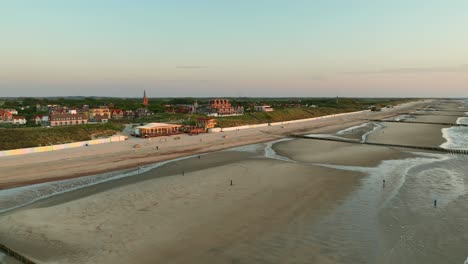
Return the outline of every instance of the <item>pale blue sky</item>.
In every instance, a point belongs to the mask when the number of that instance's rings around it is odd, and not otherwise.
[[[121,96],[138,96],[144,88],[150,96],[430,96],[467,96],[468,66],[468,1],[464,0],[402,0],[384,1],[374,0],[274,1],[236,0],[188,1],[50,0],[0,0],[0,96],[102,95]]]

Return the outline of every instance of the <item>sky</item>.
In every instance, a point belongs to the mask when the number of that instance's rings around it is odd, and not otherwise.
[[[324,96],[373,97],[468,97],[468,33],[468,0],[267,0],[173,0],[169,1],[123,0],[0,0],[0,97],[19,96],[107,96],[138,97],[145,89],[149,97],[190,96],[269,96],[320,97]]]

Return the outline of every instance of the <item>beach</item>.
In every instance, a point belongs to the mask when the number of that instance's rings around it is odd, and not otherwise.
[[[418,101],[409,103],[379,112],[368,112],[313,121],[303,122],[281,126],[272,126],[219,133],[201,134],[197,136],[182,135],[176,136],[145,139],[130,137],[128,141],[105,144],[48,152],[6,157],[1,157],[0,169],[2,173],[0,177],[0,189],[22,186],[31,184],[96,174],[124,169],[135,168],[143,165],[176,158],[226,149],[233,147],[275,140],[294,133],[307,131],[313,133],[328,133],[366,122],[366,119],[375,119],[391,117],[426,104],[431,101]],[[137,144],[141,145],[141,148],[133,148]]]
[[[371,142],[415,146],[439,146],[448,140],[447,125],[382,122],[376,125],[366,119],[392,118],[420,107],[442,108],[447,111],[459,108],[463,102],[439,100],[409,105],[392,110],[306,124],[300,124],[189,137],[162,143],[155,137],[140,149],[127,153],[134,141],[98,146],[82,149],[63,150],[61,158],[55,152],[21,157],[25,169],[12,157],[5,158],[2,170],[9,173],[2,180],[3,186],[25,185],[28,181],[45,182],[51,179],[67,178],[60,187],[69,190],[46,197],[0,214],[0,242],[38,263],[377,263],[463,263],[467,256],[468,213],[467,156],[353,143],[287,138],[290,133],[327,135]],[[75,175],[133,168],[137,163],[143,170],[133,169],[131,176],[114,178],[72,190],[68,184]],[[24,197],[34,190],[34,186],[0,190],[3,199],[19,189]],[[431,119],[429,114],[424,122],[441,122],[440,115]],[[77,163],[70,167],[63,165],[65,161]],[[178,159],[155,165],[156,161]],[[155,154],[154,145],[159,145],[160,152]],[[43,183],[45,188],[58,185]],[[82,168],[87,162],[92,168]],[[437,208],[432,204],[438,199]]]

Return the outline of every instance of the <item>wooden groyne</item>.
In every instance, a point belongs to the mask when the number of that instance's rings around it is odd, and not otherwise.
[[[401,121],[394,120],[390,120],[374,119],[369,119],[369,121],[376,122],[381,122],[398,123],[417,124],[426,124],[433,125],[452,126],[459,126],[468,127],[468,124],[460,124],[452,123],[434,122],[422,122],[399,120]]]
[[[452,112],[463,113],[468,112],[468,109],[462,110],[450,110],[436,109],[432,110],[428,109],[414,109],[418,111],[435,112]]]
[[[0,244],[0,251],[4,252],[6,255],[15,259],[22,263],[27,264],[35,264],[37,263],[33,261],[17,252],[6,246],[7,245]]]
[[[391,144],[382,143],[364,142],[358,140],[335,138],[318,137],[292,134],[291,137],[306,139],[318,140],[325,141],[330,141],[346,143],[361,144],[377,146],[404,148],[423,150],[430,151],[446,153],[451,154],[459,154],[468,155],[468,150],[452,149],[447,149],[439,147],[414,146],[409,145]]]
[[[460,116],[462,115],[458,114],[460,115],[450,114],[442,114],[427,112],[425,113],[408,113],[408,115],[419,116],[440,116],[457,117],[463,117],[467,115]]]

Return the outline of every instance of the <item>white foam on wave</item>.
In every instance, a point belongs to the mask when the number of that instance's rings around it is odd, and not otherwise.
[[[462,126],[458,127],[443,128],[442,131],[443,136],[446,140],[447,141],[439,146],[446,149],[457,149],[468,150],[468,127],[460,127]]]
[[[374,167],[350,166],[327,164],[313,164],[315,165],[334,169],[359,172],[367,174],[369,177],[365,179],[364,185],[370,186],[370,189],[375,190],[372,186],[381,185],[383,180],[386,180],[386,185],[389,185],[391,191],[388,192],[383,195],[378,197],[378,202],[380,206],[385,206],[399,191],[404,184],[407,176],[410,170],[418,166],[452,159],[453,157],[447,155],[441,154],[410,152],[419,156],[417,157],[398,160],[383,160],[378,166]]]
[[[467,124],[468,126],[468,117],[459,117],[456,122],[458,124]]]
[[[283,161],[292,162],[297,162],[288,158],[277,154],[275,150],[273,149],[273,145],[280,142],[289,141],[293,139],[291,138],[283,138],[285,139],[280,139],[275,141],[269,142],[266,145],[264,149],[264,156],[268,158],[275,159]]]
[[[377,123],[372,123],[374,126],[374,128],[370,131],[362,135],[361,142],[363,143],[367,141],[367,137],[372,133],[373,133],[379,129],[384,128],[385,126],[381,124]]]
[[[365,123],[355,126],[351,127],[341,130],[336,133],[338,135],[346,134],[347,133],[352,132],[356,129],[357,129],[365,127],[369,125],[369,123]]]

